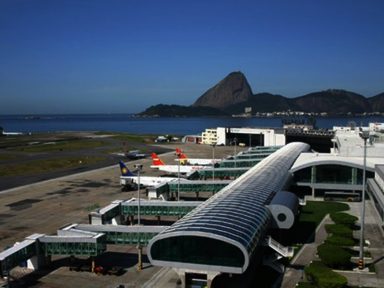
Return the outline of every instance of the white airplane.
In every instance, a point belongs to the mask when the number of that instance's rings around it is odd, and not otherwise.
[[[1,135],[8,136],[17,136],[22,135],[25,133],[19,132],[7,132],[3,131],[2,130]]]
[[[158,157],[156,153],[152,153],[151,158],[152,156],[152,163],[151,168],[159,169],[161,171],[168,172],[166,173],[176,174],[180,172],[180,174],[187,174],[191,172],[205,168],[208,166],[196,165],[186,165],[182,164],[182,161],[180,161],[180,165],[167,165]]]
[[[211,166],[222,161],[221,159],[195,158],[188,158],[188,156],[184,153],[183,153],[181,149],[177,148],[176,149],[176,156],[177,154],[179,159],[175,159],[175,161],[181,161],[181,164],[186,165],[194,165]]]
[[[138,176],[132,173],[122,161],[119,161],[120,169],[121,173],[120,180],[120,184],[122,185],[122,189],[128,189],[138,185]],[[179,178],[173,177],[164,177],[144,176],[140,176],[140,186],[149,187],[153,187],[158,185],[161,184],[169,182],[173,180],[177,180]],[[181,179],[181,181],[185,182],[190,180],[185,179]]]

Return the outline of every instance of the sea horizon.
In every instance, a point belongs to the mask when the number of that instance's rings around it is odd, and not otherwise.
[[[35,133],[46,132],[81,131],[94,131],[125,132],[137,134],[173,134],[177,135],[200,134],[207,128],[226,127],[246,127],[283,128],[282,120],[290,117],[285,116],[263,117],[252,117],[248,118],[224,116],[184,117],[139,117],[132,113],[73,113],[71,114],[18,114],[0,115],[0,125],[5,131],[10,132]],[[333,126],[346,126],[353,121],[356,126],[366,126],[372,122],[384,123],[384,116],[376,115],[372,116],[316,116],[316,126],[320,129],[332,129]],[[307,117],[301,116],[292,116],[292,118],[304,119]]]

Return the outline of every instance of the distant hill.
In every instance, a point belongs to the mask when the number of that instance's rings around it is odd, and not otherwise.
[[[185,117],[208,116],[221,116],[226,115],[226,113],[218,109],[210,107],[196,107],[176,105],[172,105],[158,104],[159,105],[152,106],[148,108],[144,111],[138,114],[140,116],[144,116],[144,115],[148,116],[165,117]]]
[[[324,91],[311,93],[300,97],[294,98],[292,100],[296,105],[296,109],[300,111],[309,112],[313,112],[317,113],[326,112],[330,114],[338,114],[357,113],[372,112],[368,99],[363,96],[349,91],[332,89]]]
[[[282,112],[290,110],[295,111],[320,113],[325,112],[329,115],[341,115],[361,113],[380,112],[384,112],[384,93],[368,98],[356,93],[339,89],[332,89],[310,93],[305,95],[294,98],[288,98],[281,95],[276,95],[268,93],[261,93],[253,94],[250,86],[244,74],[240,72],[232,72],[222,80],[204,93],[190,106],[170,105],[165,105],[161,104],[150,107],[138,115],[178,117],[183,116],[209,116],[228,115],[244,113],[245,107],[252,107],[252,113],[261,112]]]
[[[377,95],[370,98],[368,98],[368,100],[372,108],[372,111],[375,112],[380,112],[384,111],[384,93],[381,93]]]

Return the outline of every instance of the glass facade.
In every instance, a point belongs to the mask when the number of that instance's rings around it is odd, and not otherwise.
[[[354,167],[343,165],[335,165],[330,164],[326,165],[318,165],[304,168],[295,172],[294,177],[295,182],[312,183],[342,184],[361,185],[363,177],[363,170]],[[373,177],[373,173],[366,170],[367,178]]]
[[[151,253],[152,257],[158,260],[188,263],[194,263],[206,265],[241,267],[244,262],[244,256],[239,248],[223,241],[203,237],[191,236],[179,236],[177,237],[169,237],[156,242],[151,249]]]

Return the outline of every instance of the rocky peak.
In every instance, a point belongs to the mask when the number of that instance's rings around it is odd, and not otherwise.
[[[207,106],[216,108],[223,109],[231,105],[243,102],[248,100],[253,94],[250,86],[246,78],[243,73],[239,72],[232,72],[217,84],[211,88],[206,91],[203,95],[198,98],[192,106]]]

